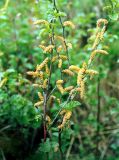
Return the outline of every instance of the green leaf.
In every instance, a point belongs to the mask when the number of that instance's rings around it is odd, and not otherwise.
[[[118,20],[119,15],[117,14],[119,13],[116,13],[109,15],[109,18],[114,21]]]
[[[80,105],[81,103],[77,101],[72,101],[68,103],[64,106],[64,109],[69,110],[74,110],[72,109]]]
[[[64,12],[59,12],[54,14],[56,15],[54,16],[59,17],[59,16],[62,17],[66,17],[66,13]]]
[[[47,153],[45,152],[50,152],[51,145],[49,139],[47,139],[46,142],[41,143],[39,150],[42,152]]]

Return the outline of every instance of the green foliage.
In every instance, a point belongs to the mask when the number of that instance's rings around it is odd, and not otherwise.
[[[106,10],[110,19],[114,21],[118,20],[119,16],[119,1],[117,0],[106,0],[106,7],[105,5],[104,10]]]
[[[80,105],[80,102],[76,101],[72,101],[70,102],[65,105],[65,103],[61,105],[61,107],[64,106],[63,108],[67,110],[73,111],[74,108]]]

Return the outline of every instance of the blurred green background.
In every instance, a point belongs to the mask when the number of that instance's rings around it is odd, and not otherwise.
[[[34,26],[33,23],[36,19],[44,19],[50,21],[53,14],[52,0],[10,0],[7,7],[2,11],[6,0],[0,0],[0,82],[4,79],[5,81],[4,85],[0,87],[0,160],[46,160],[60,159],[60,155],[57,142],[58,135],[54,128],[52,139],[48,138],[45,145],[42,143],[43,133],[41,111],[34,108],[34,104],[37,100],[37,90],[32,85],[33,79],[26,74],[26,71],[33,70],[37,64],[40,64],[44,57],[43,58],[42,50],[37,46],[47,40],[47,29]],[[71,122],[72,126],[70,129],[65,129],[62,134],[62,147],[65,155],[69,154],[68,157],[69,160],[119,160],[119,16],[119,0],[71,0],[57,0],[57,5],[62,14],[62,20],[71,20],[76,26],[75,30],[66,29],[66,36],[68,41],[72,43],[73,48],[70,52],[71,63],[81,65],[83,61],[87,61],[89,57],[91,44],[90,40],[90,36],[93,32],[96,26],[96,21],[100,18],[106,18],[109,22],[103,43],[103,48],[109,52],[108,56],[103,56],[94,61],[93,68],[100,72],[100,74],[88,82],[87,86],[85,99],[80,107],[77,108],[73,113]],[[54,26],[59,28],[55,31],[59,34],[63,32],[58,23]],[[97,120],[98,107],[97,107],[100,100],[100,116]],[[57,70],[54,74],[54,78],[57,74]],[[70,153],[68,153],[69,149],[71,145]]]

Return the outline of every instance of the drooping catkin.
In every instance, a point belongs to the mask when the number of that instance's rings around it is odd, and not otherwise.
[[[47,77],[43,82],[42,88],[46,89],[47,87],[48,81]]]
[[[62,72],[70,76],[74,76],[74,74],[71,70],[67,69],[63,70]]]
[[[59,59],[58,64],[58,68],[61,68],[62,66],[62,59]]]
[[[88,69],[87,71],[86,69],[86,74],[89,74],[91,76],[98,74],[98,72],[94,70],[90,69]]]
[[[28,71],[27,74],[34,77],[38,77],[39,75],[39,74],[36,70],[35,72],[33,71]]]
[[[58,58],[58,56],[54,56],[53,55],[52,62],[56,62],[56,61]]]
[[[64,90],[67,92],[71,91],[74,87],[75,86],[68,86],[70,87],[66,87]]]
[[[80,86],[80,98],[83,99],[85,94],[85,82],[83,81],[81,81]]]
[[[51,118],[47,115],[46,116],[46,121],[48,124],[49,126],[51,122]]]
[[[93,45],[92,50],[95,50],[99,43],[103,38],[103,36],[106,30],[106,25],[107,27],[108,21],[105,19],[99,19],[97,22],[97,31],[95,40]],[[102,29],[101,28],[101,26],[103,23],[104,25]],[[100,31],[99,32],[100,29],[102,30]]]
[[[34,22],[34,25],[41,24],[49,25],[49,22],[45,20],[41,20],[43,19],[39,20],[38,20]]]
[[[59,55],[60,58],[65,61],[66,60],[68,59],[67,56],[63,55]]]
[[[0,88],[6,83],[8,79],[6,78],[5,78],[1,81],[0,82]]]
[[[69,70],[73,71],[77,73],[81,70],[80,69],[78,66],[72,65],[69,67]]]
[[[45,54],[47,52],[51,53],[54,47],[54,45],[51,45],[47,46],[44,50]]]
[[[60,56],[53,56],[52,61],[52,62],[56,62],[59,58],[63,60],[63,61],[67,60],[67,56],[63,55],[58,55]]]
[[[98,46],[100,39],[100,37],[101,33],[99,31],[96,36],[95,40],[93,44],[92,49],[93,50]]]
[[[89,60],[88,63],[89,64],[92,62],[95,57],[97,53],[105,55],[108,55],[108,52],[104,50],[96,50],[92,52]]]
[[[44,75],[45,74],[41,71],[40,70],[38,77],[39,77],[41,81],[43,81]]]
[[[58,89],[61,93],[62,95],[64,92],[64,88],[62,87],[63,81],[64,80],[58,80],[56,83]]]
[[[87,71],[83,68],[79,70],[81,71],[78,72],[77,81],[77,85],[79,86],[83,80],[84,76],[84,73]]]
[[[43,94],[42,96],[41,92],[38,92],[38,96],[41,101],[45,100],[44,99]]]
[[[70,21],[65,21],[63,24],[63,26],[68,26],[72,28],[73,29],[75,29],[75,25]]]
[[[48,57],[39,65],[37,65],[36,70],[37,71],[43,70],[41,69],[48,63],[49,59]]]
[[[59,129],[63,129],[65,125],[70,118],[72,114],[72,112],[67,110],[66,112],[65,110],[65,115],[64,115],[62,123],[58,126]]]
[[[50,75],[50,68],[49,70],[47,63],[45,66],[45,71],[48,76]]]
[[[61,94],[63,94],[65,91],[61,84],[57,84],[57,87]]]
[[[64,81],[62,80],[57,80],[56,84],[63,84]]]
[[[57,36],[53,37],[57,40],[59,40],[61,42],[64,49],[66,51],[65,39],[61,36]]]
[[[41,45],[38,46],[44,51],[46,47],[47,46]]]
[[[43,101],[40,101],[34,104],[35,107],[39,107],[39,106],[43,105]]]
[[[108,24],[108,21],[105,19],[99,19],[97,22],[97,27],[101,27],[101,25],[103,22],[105,26],[106,25]]]

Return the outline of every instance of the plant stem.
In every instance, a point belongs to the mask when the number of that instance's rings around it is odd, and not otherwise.
[[[46,116],[47,102],[47,95],[48,94],[44,93],[44,115],[43,119],[44,123],[43,121],[44,134],[44,143],[46,140],[47,131],[46,126]]]
[[[59,129],[58,140],[60,153],[61,159],[62,160],[64,159],[64,157],[63,153],[62,148],[61,135],[62,132],[61,129]]]
[[[97,128],[96,135],[97,139],[96,150],[96,155],[98,158],[99,154],[99,140],[100,126],[100,111],[101,113],[100,106],[101,108],[100,103],[100,78],[98,77],[97,91],[97,97],[98,101],[97,108]]]

